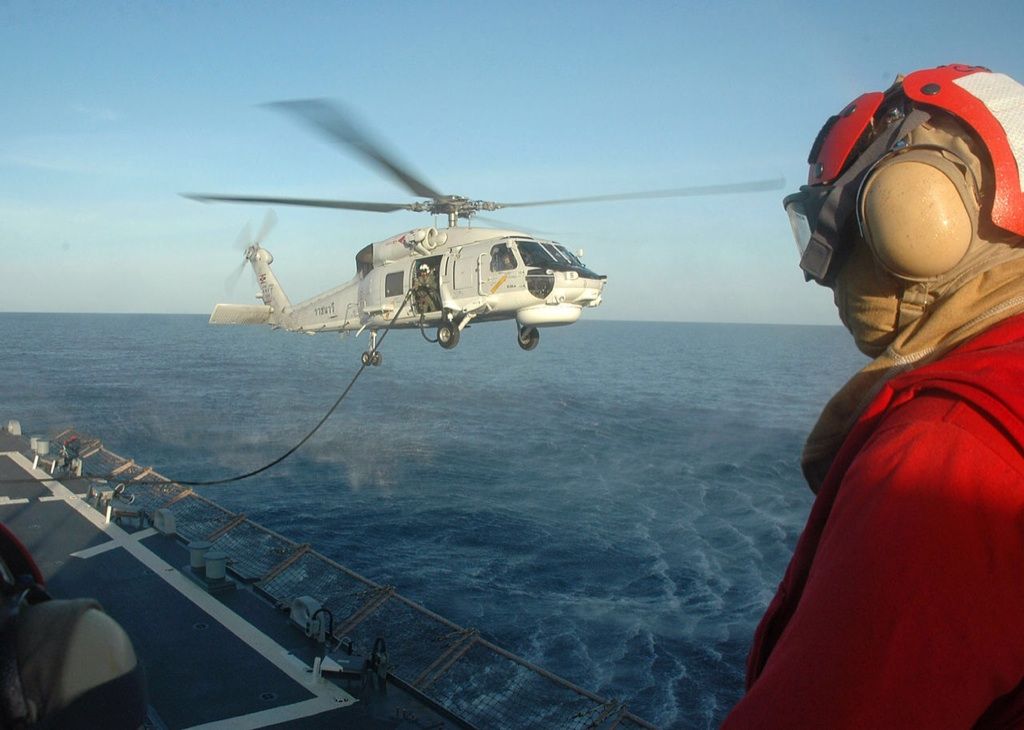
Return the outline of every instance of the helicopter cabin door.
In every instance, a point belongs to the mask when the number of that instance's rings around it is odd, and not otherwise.
[[[413,268],[412,289],[412,302],[414,310],[417,315],[428,315],[439,312],[442,308],[442,299],[440,289],[441,270],[442,256],[438,255],[415,260]]]
[[[479,274],[479,268],[476,251],[468,247],[461,254],[451,257],[454,268],[453,288],[457,298],[465,298],[477,296],[480,281]]]

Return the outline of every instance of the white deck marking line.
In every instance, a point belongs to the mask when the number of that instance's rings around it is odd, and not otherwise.
[[[42,502],[65,501],[63,497],[51,494],[52,495],[43,496],[39,497],[37,501]]]
[[[45,472],[32,468],[32,462],[18,452],[5,452],[0,455],[6,455],[33,476],[41,476],[43,485],[56,495],[63,497],[70,507],[111,538],[112,547],[121,547],[210,616],[288,676],[317,697],[321,712],[349,705],[358,701],[345,691],[328,682],[312,682],[308,668],[293,661],[293,655],[182,574],[178,569],[168,564],[114,523],[105,523],[105,517],[56,481],[48,479]],[[316,713],[309,711],[303,717]]]
[[[116,540],[111,540],[96,546],[71,553],[70,557],[82,559],[87,559],[114,549],[121,547],[121,543]],[[139,541],[157,533],[154,528],[148,528],[138,532],[128,534],[128,539]]]
[[[238,716],[191,727],[185,730],[248,730],[265,727],[307,717],[338,708],[342,705],[322,697],[312,699],[288,705],[281,706],[242,716]]]
[[[68,557],[83,559],[87,559],[121,547],[121,544],[116,540],[109,540],[93,547],[70,553]]]
[[[30,500],[27,498],[20,498],[12,499],[5,496],[0,496],[0,506],[7,505],[27,504]]]

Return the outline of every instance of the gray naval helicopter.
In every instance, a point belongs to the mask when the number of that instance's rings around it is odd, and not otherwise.
[[[356,272],[351,281],[292,305],[270,267],[275,257],[261,245],[275,218],[269,213],[259,234],[247,244],[240,270],[250,263],[260,288],[261,305],[217,304],[210,318],[210,324],[261,324],[305,334],[370,330],[369,348],[362,355],[363,365],[379,365],[383,359],[376,347],[378,331],[388,328],[436,328],[436,341],[447,350],[455,347],[468,324],[515,319],[518,345],[530,351],[539,343],[539,328],[574,324],[585,308],[599,307],[607,277],[593,272],[581,260],[582,251],[574,253],[561,244],[513,230],[457,226],[459,219],[468,220],[478,212],[521,207],[666,197],[725,194],[780,189],[784,180],[770,180],[630,193],[512,203],[501,203],[443,194],[417,176],[359,128],[337,106],[324,100],[302,100],[269,105],[299,117],[333,142],[346,146],[424,200],[410,203],[387,203],[280,197],[187,193],[183,196],[199,201],[301,206],[377,212],[412,211],[447,216],[448,228],[419,227],[364,246],[355,256]]]

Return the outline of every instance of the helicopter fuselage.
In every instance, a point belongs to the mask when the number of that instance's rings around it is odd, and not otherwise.
[[[472,199],[462,195],[447,194],[418,175],[364,131],[343,109],[325,99],[303,99],[276,103],[273,107],[291,114],[333,142],[349,150],[420,199],[413,202],[391,202],[255,195],[184,193],[185,197],[199,201],[292,206],[385,213],[412,211],[447,217],[448,229],[418,228],[367,246],[356,255],[357,274],[350,282],[292,307],[269,267],[273,257],[259,246],[270,227],[266,222],[245,253],[259,280],[263,305],[217,305],[209,321],[222,324],[264,324],[307,333],[370,329],[370,347],[363,354],[363,364],[380,364],[380,354],[376,349],[377,330],[387,327],[406,328],[437,325],[437,342],[449,350],[458,343],[461,331],[472,322],[514,319],[518,322],[518,344],[527,351],[537,346],[540,327],[571,324],[579,318],[584,308],[599,306],[606,278],[594,273],[562,245],[515,231],[457,227],[479,213],[513,208],[737,193],[779,189],[783,181],[773,180],[514,202]]]
[[[263,306],[217,305],[210,323],[264,323],[291,331],[308,333],[358,331],[365,329],[438,327],[438,339],[444,347],[453,347],[459,333],[470,323],[514,319],[518,322],[520,346],[530,350],[536,343],[536,328],[571,324],[578,320],[584,308],[599,306],[606,278],[591,271],[565,246],[515,231],[474,228],[451,228],[440,231],[432,229],[415,229],[365,247],[356,257],[357,274],[350,282],[291,306],[270,268],[274,256],[255,244],[245,253],[256,274]]]

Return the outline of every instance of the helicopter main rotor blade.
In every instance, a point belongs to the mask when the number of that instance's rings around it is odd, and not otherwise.
[[[392,212],[400,210],[416,210],[416,204],[384,203],[281,197],[241,196],[189,193],[181,193],[183,197],[202,202],[224,202],[274,204],[298,206],[343,209],[377,212]]]
[[[496,208],[508,208],[598,202],[663,198],[719,195],[778,190],[784,188],[785,180],[781,178],[767,180],[698,186],[671,189],[580,197],[511,203],[496,203]]]
[[[391,175],[415,195],[437,200],[446,197],[414,174],[404,165],[399,163],[395,155],[385,151],[381,145],[371,140],[368,134],[359,129],[351,120],[351,115],[343,113],[337,106],[323,99],[308,99],[291,101],[275,102],[266,105],[290,113],[302,119],[330,139],[352,149]]]
[[[537,236],[541,236],[543,232],[537,229],[521,226],[523,225],[509,223],[501,220],[474,214],[472,217],[472,221],[496,228],[520,232]]]

